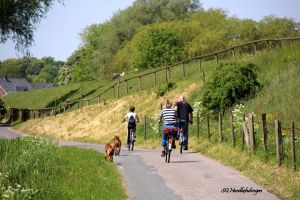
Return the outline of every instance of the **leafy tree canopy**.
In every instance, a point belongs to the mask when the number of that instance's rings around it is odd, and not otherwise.
[[[145,40],[140,46],[138,55],[136,57],[135,63],[135,67],[140,68],[145,68],[156,67],[164,65],[167,63],[173,62],[181,58],[183,50],[181,42],[176,34],[166,29],[153,29],[148,33],[148,37]]]
[[[55,0],[0,0],[0,42],[3,43],[10,38],[16,43],[16,48],[19,50],[23,50],[28,47],[33,43],[33,33],[36,28],[36,26],[41,19],[45,16],[49,9],[51,7]],[[59,0],[60,3],[63,0]]]

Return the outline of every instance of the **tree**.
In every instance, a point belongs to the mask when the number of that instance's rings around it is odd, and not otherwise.
[[[152,29],[148,34],[148,36],[142,44],[141,43],[140,51],[137,56],[135,62],[135,66],[139,68],[144,68],[157,67],[163,65],[172,61],[175,61],[181,58],[183,50],[181,42],[176,34],[169,30],[165,29]]]
[[[32,0],[28,1],[24,0],[0,0],[0,42],[3,43],[10,38],[16,43],[16,49],[23,50],[27,48],[32,44],[33,40],[33,33],[36,28],[36,26],[41,19],[45,16],[49,9],[53,4],[55,0]],[[62,0],[57,1],[62,2]]]

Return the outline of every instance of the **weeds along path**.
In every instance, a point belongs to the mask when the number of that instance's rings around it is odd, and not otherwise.
[[[272,200],[278,198],[237,171],[228,168],[213,160],[203,156],[198,153],[188,151],[180,154],[178,150],[173,150],[171,158],[171,162],[167,164],[160,156],[160,150],[138,149],[130,152],[123,148],[119,157],[114,156],[114,162],[118,167],[124,179],[129,195],[130,199],[139,199],[155,200],[160,199],[175,200],[184,199],[188,200],[203,199],[209,200],[222,199],[251,199]],[[104,145],[75,142],[68,142],[60,141],[59,146],[74,146],[80,148],[84,148],[93,149],[99,152],[104,152]],[[13,138],[21,135],[11,130],[7,127],[0,127],[0,138]]]

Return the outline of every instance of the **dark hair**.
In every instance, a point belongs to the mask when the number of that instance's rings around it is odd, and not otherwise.
[[[135,107],[134,106],[130,106],[129,110],[132,112],[136,111],[135,110]]]

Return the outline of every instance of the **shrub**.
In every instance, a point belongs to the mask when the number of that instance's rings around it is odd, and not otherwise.
[[[162,86],[158,88],[156,94],[157,92],[157,97],[164,96],[166,92],[170,91],[171,89],[176,87],[176,84],[173,82],[168,82],[167,84]]]
[[[257,80],[257,76],[255,71],[256,67],[253,63],[242,63],[230,62],[228,63],[223,63],[219,66],[211,79],[204,87],[201,94],[201,97],[203,105],[206,109],[215,112],[223,112],[227,109],[232,106],[236,103],[245,98],[254,95],[256,91],[260,88],[260,84]]]

